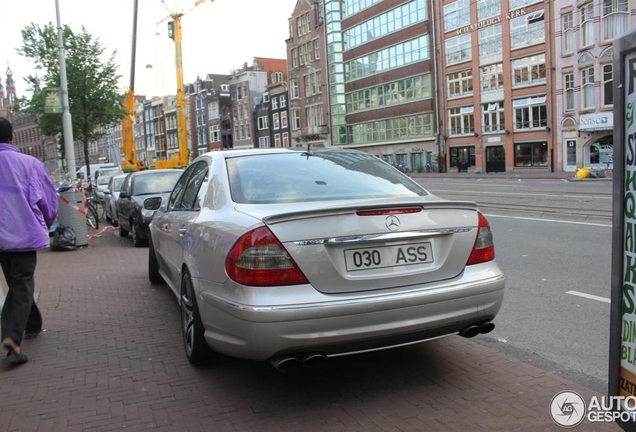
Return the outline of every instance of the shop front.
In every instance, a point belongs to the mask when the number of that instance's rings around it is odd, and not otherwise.
[[[450,168],[456,168],[458,172],[467,172],[470,168],[474,168],[476,164],[475,149],[475,145],[467,145],[463,146],[450,147]]]
[[[546,141],[534,141],[532,142],[516,142],[514,145],[514,164],[516,168],[542,167],[544,168],[548,167],[549,155],[548,146]]]
[[[613,112],[604,112],[585,115],[580,116],[579,131],[584,143],[582,150],[582,165],[593,169],[612,168],[613,162]]]

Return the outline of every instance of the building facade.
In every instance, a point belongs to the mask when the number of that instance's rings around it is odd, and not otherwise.
[[[375,154],[389,162],[405,164],[421,171],[440,151],[436,124],[435,71],[433,40],[434,20],[428,0],[360,0],[344,2],[339,0],[325,0],[326,48],[329,74],[328,78],[332,145],[356,148]]]
[[[290,36],[286,41],[287,46],[288,80],[288,103],[289,109],[292,147],[305,147],[309,145],[321,147],[331,146],[331,138],[329,124],[329,96],[325,34],[324,3],[311,0],[299,0],[289,21]]]
[[[550,170],[559,164],[552,147],[554,131],[552,118],[553,68],[549,67],[552,59],[550,9],[552,3],[539,0],[446,0],[435,6],[436,21],[440,27],[436,29],[438,69],[438,85],[440,92],[440,128],[447,157],[445,161],[447,169],[461,171],[474,170],[480,172],[508,172],[526,168]]]
[[[575,171],[583,166],[594,168],[613,167],[613,81],[614,77],[612,44],[615,39],[636,27],[636,7],[634,1],[626,0],[579,1],[574,3],[563,0],[556,0],[554,4],[555,11],[556,91],[555,104],[557,132],[555,145],[562,156],[561,169],[565,171]]]

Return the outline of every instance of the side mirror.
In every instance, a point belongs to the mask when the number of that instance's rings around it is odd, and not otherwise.
[[[105,189],[104,192],[105,195],[111,195],[111,191],[109,189]]]
[[[130,198],[130,196],[127,192],[121,191],[119,197],[122,198]]]

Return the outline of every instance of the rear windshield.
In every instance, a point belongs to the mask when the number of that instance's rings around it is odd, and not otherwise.
[[[364,152],[331,151],[301,152],[293,153],[253,155],[228,159],[227,164],[230,180],[230,187],[233,201],[240,203],[262,203],[299,202],[321,200],[363,199],[393,197],[408,197],[424,196],[428,193],[410,178],[377,157]]]
[[[155,194],[171,192],[182,173],[180,169],[179,171],[157,171],[151,174],[145,174],[138,177],[133,180],[133,195]]]
[[[114,178],[114,186],[113,184],[114,191],[120,191],[125,179],[125,177]]]

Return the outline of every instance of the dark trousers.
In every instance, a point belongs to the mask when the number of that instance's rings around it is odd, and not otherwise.
[[[27,252],[0,252],[0,262],[8,287],[8,292],[5,299],[1,317],[2,339],[10,338],[20,346],[25,330],[36,331],[42,327],[42,316],[34,300],[34,274],[37,262],[37,252],[32,250]]]

